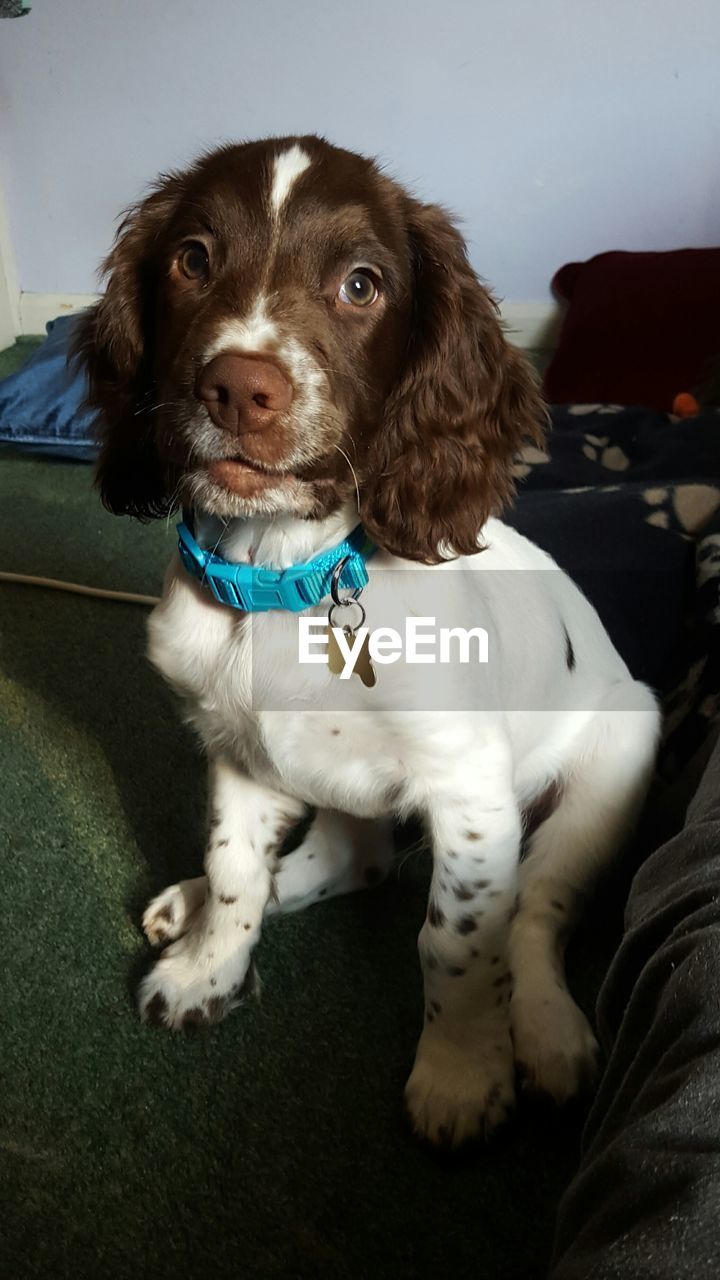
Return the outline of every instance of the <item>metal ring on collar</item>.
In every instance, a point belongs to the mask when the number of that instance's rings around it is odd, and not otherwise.
[[[334,606],[343,608],[353,603],[357,602],[362,591],[362,587],[351,590],[345,598],[341,598],[338,593],[340,585],[340,577],[345,566],[352,557],[346,554],[336,565],[333,571],[330,588],[330,592]],[[363,621],[364,619],[364,609],[363,611]]]
[[[358,628],[363,626],[366,616],[364,608],[357,597],[352,597],[332,604],[328,612],[328,623],[331,628],[339,626],[343,629],[348,629],[354,633]],[[360,612],[360,616],[358,621],[351,627],[349,623],[345,621],[339,623],[334,620],[334,614],[338,608],[344,609],[354,605]]]

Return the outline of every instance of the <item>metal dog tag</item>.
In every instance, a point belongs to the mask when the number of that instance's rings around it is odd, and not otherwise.
[[[328,668],[333,675],[341,676],[345,669],[346,657],[341,650],[334,632],[334,628],[341,629],[348,641],[352,641],[358,629],[364,625],[366,614],[359,598],[362,588],[353,591],[343,597],[340,594],[340,580],[343,568],[349,557],[344,557],[334,568],[330,590],[332,602],[328,611]],[[369,649],[369,637],[366,633],[359,652],[354,657],[353,674],[358,676],[366,687],[373,687],[376,683],[376,675],[372,665]],[[336,616],[339,611],[351,617],[353,608],[360,614],[353,627],[348,623],[337,625]]]
[[[355,662],[352,674],[358,676],[366,687],[374,687],[377,677],[372,665],[369,648],[369,637],[365,636]],[[345,658],[336,638],[333,627],[329,623],[328,628],[328,668],[333,675],[340,676],[345,668]],[[350,642],[354,639],[355,631],[347,624],[341,629]]]

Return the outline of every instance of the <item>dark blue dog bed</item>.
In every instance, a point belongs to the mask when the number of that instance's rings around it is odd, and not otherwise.
[[[78,316],[66,316],[50,321],[47,326],[47,337],[21,369],[0,382],[0,442],[16,449],[80,460],[92,460],[96,453],[92,431],[93,415],[82,408],[86,392],[86,381],[83,373],[67,365],[68,352]]]

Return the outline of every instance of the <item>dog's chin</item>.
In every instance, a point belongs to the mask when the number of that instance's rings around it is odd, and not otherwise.
[[[210,462],[204,469],[187,474],[184,487],[187,501],[192,505],[222,518],[246,518],[257,515],[294,514],[306,518],[314,514],[317,504],[314,482],[305,481],[289,472],[267,472],[234,459]]]
[[[210,462],[206,470],[211,482],[241,500],[254,500],[270,491],[290,488],[295,477],[289,473],[271,473],[245,461],[229,459]]]

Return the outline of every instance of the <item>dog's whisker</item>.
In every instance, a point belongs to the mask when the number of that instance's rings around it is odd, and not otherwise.
[[[358,513],[360,512],[360,490],[356,472],[350,459],[343,449],[339,445],[334,444],[334,448],[341,454],[346,461],[353,477],[355,486],[357,507]]]
[[[167,531],[171,519],[174,518],[175,507],[179,499],[183,483],[183,478],[181,477],[176,484],[172,492],[168,501],[168,510],[165,522]]]
[[[210,553],[211,556],[215,555],[229,523],[229,517],[221,519],[222,528],[214,545]],[[207,564],[203,571],[203,575],[201,581],[204,585],[207,573]]]
[[[362,387],[366,390],[371,392],[375,389],[370,384],[359,376],[356,371],[351,372],[333,367],[328,365],[322,365],[323,372],[331,373]]]
[[[162,408],[170,407],[179,408],[183,408],[183,402],[179,400],[169,400],[171,401],[162,402],[152,405],[147,405],[141,404],[135,411],[133,416],[140,416],[141,414],[154,412]]]
[[[420,837],[407,848],[401,860],[398,864],[396,875],[399,880],[403,868],[410,858],[429,850],[430,846],[426,837]]]

